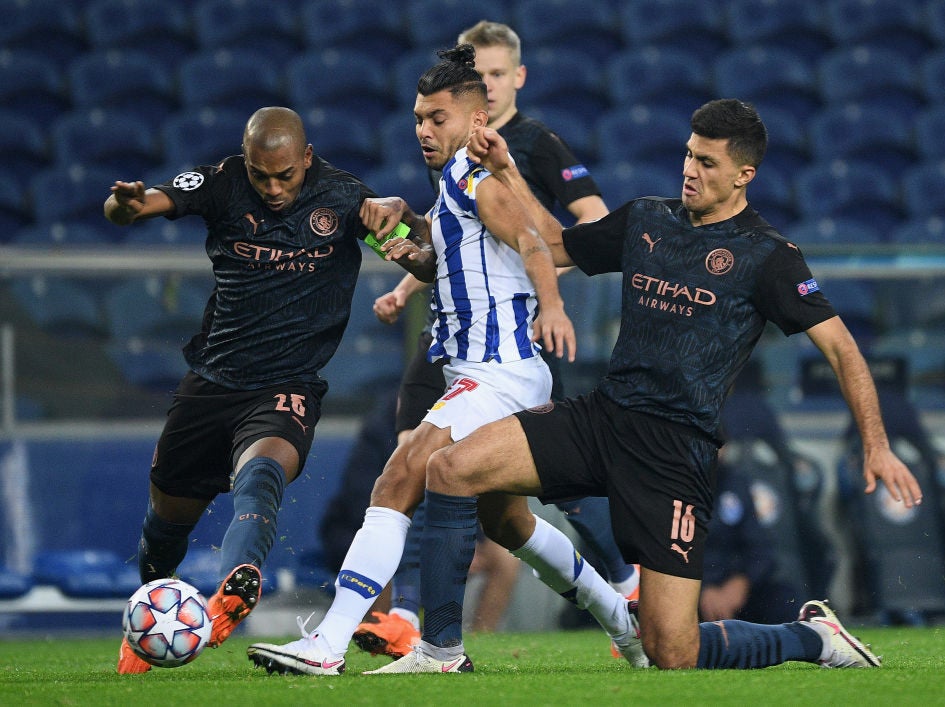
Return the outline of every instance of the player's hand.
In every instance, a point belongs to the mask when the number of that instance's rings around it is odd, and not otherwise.
[[[141,212],[145,205],[145,194],[146,190],[143,181],[130,182],[116,181],[114,185],[110,188],[118,204],[127,211],[137,214]]]
[[[874,492],[877,486],[877,480],[881,478],[888,492],[895,501],[902,501],[908,509],[921,503],[922,499],[921,487],[906,465],[887,447],[878,450],[868,451],[864,454],[864,466],[863,473],[866,484],[865,493],[869,494]]]
[[[572,322],[564,312],[563,306],[548,306],[542,305],[533,327],[532,341],[541,342],[546,349],[561,359],[567,352],[569,362],[574,362],[576,351],[576,336]]]
[[[373,307],[373,311],[375,315],[381,322],[389,325],[395,323],[406,305],[406,301],[396,290],[384,294],[376,298]]]
[[[401,220],[408,208],[406,203],[401,197],[368,198],[364,200],[359,211],[359,215],[364,225],[375,234],[376,239],[383,244],[385,239],[394,229]]]
[[[485,127],[479,127],[474,130],[467,143],[467,153],[473,161],[481,164],[492,173],[495,174],[511,166],[513,163],[508,151],[507,143],[496,130]]]

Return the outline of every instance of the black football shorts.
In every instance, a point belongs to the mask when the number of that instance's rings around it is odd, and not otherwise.
[[[443,368],[449,359],[443,358],[431,363],[425,357],[432,341],[432,335],[429,330],[424,330],[418,338],[417,349],[405,369],[401,379],[397,402],[397,409],[395,417],[395,430],[396,434],[416,428],[429,410],[444,393],[446,389]]]
[[[596,390],[591,393],[516,414],[526,434],[543,490],[540,501],[550,503],[588,496],[606,496],[609,500],[614,537],[625,560],[666,574],[701,580],[705,540],[712,511],[718,446],[697,430],[651,415],[623,409]]]
[[[257,390],[237,391],[215,384],[189,371],[178,386],[152,461],[151,480],[162,492],[175,496],[212,499],[219,493],[229,491],[234,467],[240,456],[253,442],[266,437],[279,437],[291,443],[298,451],[301,471],[313,441],[315,427],[320,417],[324,386],[289,383]]]

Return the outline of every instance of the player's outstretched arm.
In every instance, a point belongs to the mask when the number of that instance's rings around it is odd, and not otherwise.
[[[111,188],[111,194],[104,203],[104,215],[111,222],[117,225],[128,225],[138,220],[170,213],[174,207],[170,198],[163,192],[154,188],[146,189],[142,181],[129,182],[117,181]]]
[[[490,233],[516,250],[521,258],[526,272],[535,288],[540,307],[538,316],[533,325],[533,340],[542,342],[545,347],[560,358],[567,352],[569,361],[573,362],[576,351],[576,337],[572,323],[565,313],[564,304],[559,292],[556,272],[549,248],[538,232],[527,211],[507,186],[492,177],[481,180],[477,187],[477,205],[480,218]]]
[[[806,333],[827,359],[837,376],[841,390],[859,430],[863,444],[865,492],[872,493],[875,489],[877,480],[881,478],[890,494],[896,501],[903,501],[907,508],[922,502],[922,493],[919,485],[912,473],[891,450],[882,417],[875,385],[868,367],[855,341],[838,315],[809,329]]]
[[[486,169],[509,189],[521,203],[551,251],[555,266],[566,267],[574,264],[563,245],[561,233],[563,227],[539,202],[515,166],[508,152],[507,144],[497,131],[484,127],[475,129],[467,144],[468,154],[473,160],[482,164]]]

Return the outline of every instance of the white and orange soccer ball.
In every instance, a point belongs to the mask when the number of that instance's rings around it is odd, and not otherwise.
[[[134,653],[153,666],[170,668],[181,666],[195,659],[206,646],[211,634],[212,623],[208,613],[206,601],[194,586],[178,579],[167,578],[152,581],[139,588],[128,600],[123,616],[123,628],[125,637]]]

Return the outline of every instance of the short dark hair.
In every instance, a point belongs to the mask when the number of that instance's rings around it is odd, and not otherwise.
[[[478,94],[484,103],[487,99],[487,88],[482,78],[475,68],[475,48],[469,43],[458,45],[451,49],[438,51],[437,56],[442,60],[426,71],[418,81],[417,92],[424,97],[448,89],[452,95],[457,98],[468,93]]]
[[[768,136],[766,128],[758,113],[752,105],[736,99],[717,99],[704,104],[693,113],[690,121],[692,132],[703,137],[711,139],[728,139],[727,153],[739,164],[747,164],[757,167],[761,162],[766,152]]]

